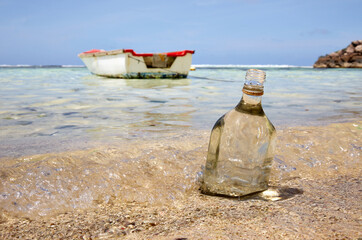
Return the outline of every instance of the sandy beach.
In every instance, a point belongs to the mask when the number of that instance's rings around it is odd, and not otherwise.
[[[217,0],[181,1],[41,1],[41,5],[30,1],[0,0],[1,32],[0,53],[0,240],[26,239],[43,240],[149,239],[162,240],[260,240],[362,240],[362,42],[358,22],[362,22],[362,1]],[[236,192],[249,195],[230,198]],[[211,130],[212,140],[208,151]]]
[[[207,150],[208,132],[202,130],[193,136],[187,135],[181,136],[173,141],[164,140],[157,143],[142,142],[121,147],[104,147],[92,150],[40,155],[34,157],[33,164],[43,165],[45,161],[52,161],[54,166],[63,159],[90,159],[94,162],[105,160],[109,163],[116,159],[128,157],[139,160],[127,163],[127,167],[119,165],[119,171],[130,174],[123,179],[123,184],[118,192],[114,191],[108,199],[93,199],[92,204],[70,210],[56,196],[51,203],[54,209],[43,216],[39,216],[39,211],[17,211],[10,206],[18,203],[13,202],[7,205],[2,202],[2,209],[0,217],[0,239],[190,239],[357,239],[362,237],[361,216],[361,168],[362,122],[352,122],[319,126],[312,126],[277,128],[278,134],[277,148],[270,183],[270,189],[278,193],[276,197],[266,197],[261,193],[239,198],[230,198],[203,195],[199,191],[198,173],[204,163]],[[0,174],[3,181],[16,177],[16,173]],[[25,158],[11,160],[8,166]],[[169,158],[168,152],[172,152],[173,159]],[[99,175],[106,174],[100,171]],[[70,195],[63,198],[76,196]]]

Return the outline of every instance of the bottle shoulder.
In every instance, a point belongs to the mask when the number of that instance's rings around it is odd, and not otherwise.
[[[243,101],[242,101],[233,109],[241,113],[253,115],[258,116],[265,116],[264,110],[263,109],[261,103],[257,104],[249,104]]]
[[[226,115],[227,115],[227,113],[223,115],[216,121],[213,127],[213,129],[220,128],[222,128],[224,126],[225,122],[224,120],[225,116]]]
[[[233,109],[228,112],[218,120],[219,124],[223,123],[222,124],[223,127],[238,129],[247,128],[260,128],[267,129],[271,135],[274,131],[275,133],[275,128],[264,112],[261,114],[251,114],[243,111],[239,111],[237,108]]]

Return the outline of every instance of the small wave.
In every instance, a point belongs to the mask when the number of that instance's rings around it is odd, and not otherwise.
[[[82,65],[28,65],[24,64],[12,65],[2,64],[4,65],[0,65],[0,68],[83,68],[86,66]]]
[[[221,64],[194,64],[196,65],[192,65],[192,67],[201,68],[312,68],[312,66],[306,66],[286,65],[247,65]],[[4,65],[0,65],[0,68],[85,68],[85,66],[83,65],[32,65],[20,64],[14,65],[2,64]]]
[[[29,68],[33,66],[34,65],[21,65],[23,64],[15,65],[9,65],[3,64],[5,65],[0,65],[0,68]]]
[[[312,66],[305,66],[287,65],[238,65],[228,64],[224,65],[202,64],[196,64],[191,66],[198,68],[312,68]]]
[[[61,65],[62,68],[85,68],[85,65]]]

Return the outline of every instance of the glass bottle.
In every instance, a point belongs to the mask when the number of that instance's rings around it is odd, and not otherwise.
[[[264,92],[263,84],[266,76],[265,72],[257,69],[249,69],[246,74],[242,98],[236,107],[221,117],[215,124],[211,133],[206,164],[203,175],[203,179],[201,187],[201,191],[206,194],[236,196],[241,196],[256,192],[262,191],[267,189],[273,156],[276,132],[274,127],[265,114],[261,104],[261,98]]]

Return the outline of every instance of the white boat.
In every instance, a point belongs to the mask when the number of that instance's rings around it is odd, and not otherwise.
[[[162,53],[136,53],[131,49],[124,49],[107,51],[103,50],[94,49],[81,53],[78,55],[84,63],[90,72],[96,75],[107,77],[120,78],[135,78],[139,79],[146,78],[186,78],[189,72],[192,60],[192,55],[196,51],[190,50]]]

